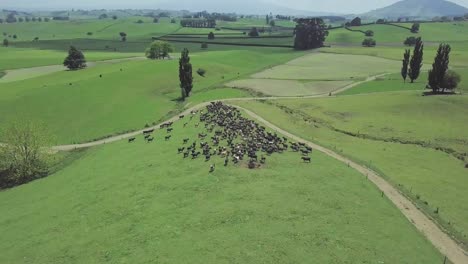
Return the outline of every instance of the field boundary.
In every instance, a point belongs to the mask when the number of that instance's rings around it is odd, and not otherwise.
[[[239,46],[254,47],[266,47],[287,48],[294,48],[294,46],[290,45],[279,45],[265,44],[245,43],[229,43],[225,42],[209,41],[202,41],[192,40],[194,41],[188,40],[182,40],[172,39],[165,37],[153,37],[153,40],[160,40],[172,42],[187,43],[203,44],[204,43],[215,45]]]

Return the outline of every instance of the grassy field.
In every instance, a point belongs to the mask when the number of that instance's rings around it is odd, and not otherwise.
[[[434,217],[467,245],[468,225],[468,207],[462,201],[467,199],[468,180],[466,176],[465,163],[454,156],[468,153],[468,145],[466,139],[466,123],[468,96],[423,97],[418,93],[382,94],[351,96],[342,96],[334,98],[294,100],[281,100],[274,103],[242,102],[237,103],[254,111],[273,123],[305,138],[333,149],[377,171],[400,188],[422,208]],[[455,153],[450,154],[437,149],[442,147]],[[439,214],[432,213],[439,207]]]
[[[441,263],[443,258],[388,200],[383,197],[367,179],[341,163],[319,153],[313,153],[313,164],[302,163],[296,153],[278,154],[268,157],[266,166],[258,170],[230,166],[225,168],[220,158],[207,163],[202,160],[184,160],[176,152],[184,137],[193,137],[202,130],[194,129],[194,121],[184,130],[181,122],[176,123],[173,138],[168,142],[164,142],[162,133],[156,135],[156,143],[147,144],[139,137],[134,145],[122,142],[92,149],[68,167],[47,178],[8,191],[0,192],[0,263],[123,263],[128,262],[189,263],[303,263],[313,259],[321,263]],[[213,174],[208,173],[210,162],[219,165]]]
[[[226,84],[228,87],[245,89],[267,95],[276,96],[303,96],[314,95],[327,94],[352,83],[351,81],[308,81],[286,80],[260,79],[245,79],[243,80],[237,80]]]
[[[185,106],[177,101],[180,95],[177,60],[156,61],[144,60],[101,65],[75,72],[64,71],[26,80],[0,84],[0,123],[5,124],[12,120],[22,118],[38,120],[48,124],[51,131],[57,138],[59,143],[83,142],[124,131],[133,130],[159,121]],[[195,72],[199,67],[207,70],[206,77],[194,76],[194,95],[201,100],[211,98],[201,94],[212,89],[222,87],[221,83],[245,76],[277,64],[283,63],[302,54],[290,51],[278,51],[274,53],[257,51],[227,51],[192,54],[192,62]],[[238,95],[239,91],[225,96]],[[198,102],[189,100],[185,104]],[[257,60],[250,60],[253,56]]]
[[[25,68],[41,66],[52,65],[61,65],[67,55],[66,51],[39,50],[35,49],[9,48],[0,47],[0,55],[2,59],[0,61],[0,70]],[[100,52],[92,51],[89,51],[84,54],[88,61],[96,61],[131,57],[140,56],[144,56],[143,52],[133,53]]]
[[[269,79],[284,79],[307,80],[316,80],[327,81],[332,80],[334,81],[360,79],[370,76],[390,72],[398,72],[400,67],[400,63],[392,60],[388,60],[369,56],[339,55],[322,53],[314,53],[291,61],[286,64],[274,67],[253,75],[254,78]]]

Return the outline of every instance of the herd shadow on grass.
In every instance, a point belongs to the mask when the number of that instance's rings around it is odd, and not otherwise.
[[[299,160],[305,163],[311,163],[312,148],[303,143],[289,142],[287,137],[281,137],[275,133],[268,132],[265,127],[252,120],[243,117],[241,111],[233,106],[229,106],[220,102],[213,102],[201,111],[191,111],[189,118],[183,115],[179,116],[179,121],[186,121],[183,125],[183,130],[190,125],[196,128],[201,128],[202,132],[192,136],[196,139],[191,141],[190,137],[184,138],[176,152],[185,159],[189,159],[193,160],[203,158],[205,162],[210,163],[214,157],[218,157],[224,159],[224,166],[227,167],[230,163],[251,169],[259,169],[267,163],[267,157],[275,154],[281,154],[290,149],[294,152],[300,154]],[[167,134],[163,137],[165,141],[170,141],[174,130],[173,122],[161,124],[160,129],[166,129]],[[144,138],[147,143],[152,143],[154,139],[153,135],[154,129],[150,129],[143,132]],[[210,174],[216,170],[216,164],[210,164],[209,169]],[[128,140],[129,144],[135,142],[136,138],[134,137]],[[198,118],[199,123],[195,123],[194,118]]]

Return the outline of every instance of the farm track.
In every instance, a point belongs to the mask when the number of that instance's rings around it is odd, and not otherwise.
[[[4,71],[5,75],[0,78],[0,83],[5,83],[28,79],[50,74],[58,72],[68,70],[62,65],[49,65],[47,66],[40,66],[36,67],[24,68],[9,70]],[[129,58],[124,58],[105,60],[98,61],[88,62],[87,63],[88,68],[96,66],[102,64],[111,64],[128,61],[134,61],[147,59],[144,57],[127,57]]]
[[[356,170],[377,186],[377,187],[402,213],[436,248],[452,262],[456,264],[468,263],[468,254],[447,234],[435,223],[421,211],[406,197],[393,186],[375,172],[370,169],[355,162],[331,150],[301,138],[274,125],[252,111],[236,106],[252,118],[262,123],[269,128],[294,140],[299,142],[303,142],[313,148],[343,163]],[[211,103],[211,101],[199,104],[187,109],[181,113],[155,126],[137,131],[123,134],[92,142],[80,144],[55,146],[50,150],[55,151],[69,151],[102,145],[122,140],[141,135],[144,130],[153,129],[158,130],[162,123],[178,121],[180,115],[189,115],[191,111],[203,108]],[[242,98],[235,98],[219,100],[214,100],[233,104],[237,101],[268,100],[317,98],[329,96],[329,94],[323,94],[321,95],[289,97],[264,97]],[[379,74],[379,75],[368,77],[365,81],[356,82],[334,91],[333,93],[338,93],[352,88],[363,83],[372,81],[387,74]],[[124,60],[131,60],[142,59],[139,57],[134,58],[120,59],[107,61],[107,63],[118,62]]]

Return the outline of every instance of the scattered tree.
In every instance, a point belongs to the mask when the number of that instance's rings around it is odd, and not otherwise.
[[[376,22],[376,24],[385,24],[386,22],[386,20],[384,19],[378,19]]]
[[[50,18],[46,17],[45,19],[44,17],[44,22],[49,22],[50,20]]]
[[[18,22],[23,22],[25,20],[22,18],[18,18]]]
[[[269,24],[271,27],[275,27],[276,23],[275,25],[275,20],[271,20]]]
[[[207,49],[208,48],[208,44],[206,43],[202,43],[201,46],[202,49]]]
[[[17,39],[17,35],[15,33],[13,36],[13,39]]]
[[[416,44],[417,40],[417,38],[413,36],[409,37],[408,36],[404,42],[404,45],[410,46],[414,46]]]
[[[206,71],[205,69],[200,68],[197,70],[197,74],[198,74],[203,77],[205,77]]]
[[[266,25],[269,25],[270,24],[270,20],[269,15],[266,15]]]
[[[44,127],[40,125],[23,121],[21,122],[16,122],[6,129],[2,138],[7,144],[0,148],[0,188],[7,188],[26,183],[33,180],[44,177],[48,174],[48,152],[44,150],[50,145],[50,138]]]
[[[117,20],[119,18],[115,15],[113,15],[112,18],[113,20]]]
[[[35,18],[34,16],[32,19],[32,22],[36,22],[37,20],[36,16]]]
[[[0,24],[4,23],[4,21],[1,17],[0,20]]]
[[[410,67],[408,73],[409,78],[410,76],[411,83],[412,83],[419,77],[421,68],[422,68],[423,54],[424,45],[420,37],[417,37],[414,49],[413,54],[410,61]]]
[[[107,19],[108,17],[108,15],[106,14],[101,14],[99,17],[99,19]]]
[[[93,32],[87,32],[88,37],[89,36],[93,35]]]
[[[418,33],[420,29],[420,24],[418,23],[413,23],[412,27],[411,28],[411,32],[414,33]]]
[[[362,46],[367,47],[375,47],[376,45],[376,41],[374,39],[370,38],[367,38],[363,40],[362,45]]]
[[[251,37],[259,37],[259,33],[257,28],[255,27],[253,27],[249,33],[248,35]]]
[[[444,77],[443,84],[442,82],[443,92],[446,89],[450,91],[452,91],[456,89],[461,81],[461,76],[457,73],[451,70],[448,70]]]
[[[14,13],[10,13],[7,15],[6,22],[9,23],[16,23],[17,21],[17,20]]]
[[[373,37],[374,36],[374,32],[372,30],[369,30],[365,31],[365,36],[369,37]]]
[[[155,17],[153,20],[153,23],[159,23],[159,18]]]
[[[297,50],[304,50],[318,48],[322,47],[325,40],[328,35],[328,31],[323,19],[319,18],[314,18],[310,19],[296,19],[297,24],[294,31],[295,36],[294,47]]]
[[[145,52],[146,57],[150,59],[164,59],[167,57],[169,57],[169,53],[174,51],[174,50],[170,43],[169,43],[165,41],[161,41],[157,40],[159,41],[154,41],[151,45]]]
[[[351,21],[349,25],[352,26],[361,26],[361,18],[357,17],[355,18]]]
[[[177,23],[176,19],[174,18],[173,18],[171,19],[171,23],[174,23],[172,24]]]
[[[410,49],[406,49],[404,55],[403,61],[401,62],[403,63],[401,71],[401,75],[405,83],[408,75],[408,69],[410,58]]]
[[[9,40],[8,39],[4,39],[3,42],[3,46],[8,47],[9,45]]]
[[[432,90],[434,94],[441,91],[443,92],[448,88],[443,86],[449,86],[454,88],[458,85],[459,79],[453,74],[449,74],[452,76],[446,76],[448,71],[449,65],[449,57],[451,50],[451,46],[447,44],[440,44],[436,56],[432,65],[432,69],[429,72],[428,78],[429,86]],[[452,86],[456,83],[455,87]]]
[[[31,20],[31,18],[27,17],[25,19],[26,22],[30,22]]]
[[[215,36],[213,32],[210,32],[208,35],[208,39],[211,40],[215,39]]]
[[[124,32],[120,32],[119,34],[121,38],[121,41],[124,42],[127,40],[127,34]]]
[[[139,20],[135,23],[142,24],[144,23],[144,21],[140,19],[141,20]]]
[[[40,16],[37,20],[38,22],[42,22],[42,18]]]
[[[39,37],[36,37],[32,40],[36,42],[39,41]]]
[[[64,66],[71,70],[77,70],[81,69],[86,68],[86,61],[84,56],[82,52],[73,46],[71,46],[69,50],[68,55],[65,59],[63,65],[64,63]]]
[[[181,57],[179,61],[179,75],[181,91],[182,100],[185,100],[185,98],[190,96],[191,91],[193,87],[192,64],[191,66],[190,60],[189,53],[188,49],[184,49],[181,54]]]

